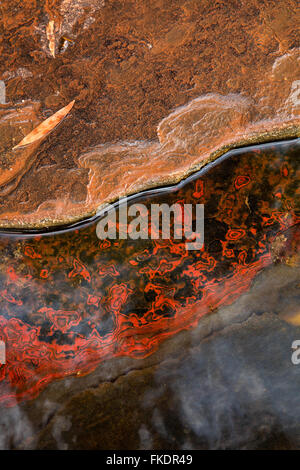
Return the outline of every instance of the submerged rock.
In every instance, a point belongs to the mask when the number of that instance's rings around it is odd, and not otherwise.
[[[257,274],[263,269],[281,262],[297,270],[299,247],[299,220],[296,196],[299,179],[299,140],[253,147],[228,154],[219,162],[177,188],[155,194],[146,194],[138,199],[143,205],[145,228],[135,230],[129,208],[136,200],[128,201],[128,224],[119,221],[119,210],[115,222],[127,228],[125,238],[113,233],[111,238],[99,239],[97,227],[99,221],[60,233],[50,233],[44,236],[6,237],[2,234],[0,241],[0,338],[7,346],[7,362],[0,370],[0,405],[10,406],[35,397],[54,380],[75,374],[81,377],[113,357],[127,356],[139,359],[154,353],[166,339],[185,329],[190,329],[225,305],[229,305],[249,289]],[[182,231],[182,214],[188,204],[193,206],[204,204],[204,246],[188,243],[191,237],[186,232],[187,214],[184,218],[184,235]],[[181,232],[167,224],[171,233],[166,236],[152,214],[152,203],[177,205],[178,210],[174,217]],[[295,306],[291,303],[285,310],[290,322],[295,321]],[[194,208],[190,220],[199,231],[198,219]]]

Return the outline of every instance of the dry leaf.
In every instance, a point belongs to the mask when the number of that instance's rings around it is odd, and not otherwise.
[[[66,106],[62,108],[50,117],[37,126],[35,129],[22,139],[22,141],[13,148],[13,150],[27,145],[46,137],[61,121],[70,111],[74,104],[76,100],[73,100]]]

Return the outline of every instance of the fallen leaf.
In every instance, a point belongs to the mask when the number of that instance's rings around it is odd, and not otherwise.
[[[22,140],[20,143],[13,147],[13,150],[27,145],[46,137],[61,121],[70,111],[74,104],[76,100],[73,100],[66,106],[62,108],[50,117],[48,118],[40,124],[32,131],[26,136]]]

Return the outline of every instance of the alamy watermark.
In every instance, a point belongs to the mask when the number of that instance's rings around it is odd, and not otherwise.
[[[203,247],[204,241],[204,204],[183,204],[175,203],[171,206],[165,203],[161,204],[151,204],[150,208],[144,204],[140,203],[132,204],[128,206],[126,198],[120,200],[119,206],[108,205],[105,209],[105,216],[98,222],[96,230],[97,237],[102,240],[109,239],[131,239],[135,240],[140,239],[169,239],[173,236],[174,239],[179,240],[185,239],[186,250],[199,250]]]
[[[6,362],[6,347],[5,342],[0,340],[0,364],[5,364]]]
[[[295,365],[299,365],[300,363],[300,340],[294,340],[291,347],[293,351],[291,358],[291,362]]]

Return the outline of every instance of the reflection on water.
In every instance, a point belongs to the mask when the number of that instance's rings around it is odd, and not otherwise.
[[[12,407],[18,402],[36,397],[53,380],[72,375],[82,376],[94,370],[100,363],[113,357],[130,356],[137,359],[146,357],[156,351],[164,340],[182,330],[195,327],[202,317],[212,315],[220,306],[229,305],[249,288],[257,273],[267,266],[284,260],[292,265],[298,247],[296,194],[299,184],[299,140],[274,145],[269,144],[232,152],[209,170],[200,172],[197,177],[165,193],[142,197],[141,201],[148,206],[152,203],[204,204],[205,216],[205,244],[202,250],[186,251],[185,240],[170,239],[166,240],[99,240],[96,235],[96,222],[68,232],[27,238],[2,236],[0,243],[1,257],[0,288],[0,339],[6,343],[6,363],[0,367],[0,401],[2,406]]]

